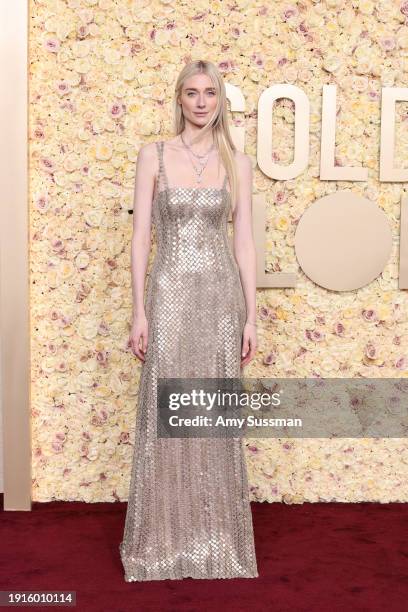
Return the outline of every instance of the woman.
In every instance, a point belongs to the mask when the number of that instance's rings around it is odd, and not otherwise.
[[[132,470],[124,535],[120,550],[126,582],[161,579],[257,577],[257,570],[245,459],[241,440],[233,438],[157,438],[157,378],[232,378],[240,376],[241,368],[252,360],[256,349],[256,302],[255,259],[251,215],[252,169],[249,157],[235,149],[228,129],[225,87],[219,72],[210,61],[194,61],[184,67],[177,79],[175,101],[175,139],[146,144],[139,152],[136,170],[132,248],[133,321],[129,342],[135,355],[143,362],[140,383]],[[149,252],[152,219],[156,228],[157,252],[146,288],[146,309],[143,300],[144,284]],[[229,208],[233,202],[234,258],[228,242],[227,227]],[[222,182],[218,177],[222,160],[224,166]]]

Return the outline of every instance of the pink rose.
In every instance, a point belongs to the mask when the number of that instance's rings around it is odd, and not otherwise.
[[[45,41],[44,44],[45,49],[51,52],[57,53],[60,48],[60,43],[59,39],[55,38],[50,38]]]
[[[407,358],[404,356],[403,356],[396,360],[395,365],[396,368],[403,370],[407,368]]]
[[[292,5],[289,5],[283,10],[282,15],[283,20],[286,21],[294,17],[299,15],[299,12],[296,6]]]
[[[375,310],[371,309],[365,310],[367,309],[363,309],[362,311],[362,315],[365,320],[370,321],[374,320],[376,319],[376,315]]]
[[[366,356],[370,359],[376,359],[377,355],[377,350],[373,343],[369,343],[366,345],[365,352]]]
[[[262,320],[267,320],[269,317],[271,312],[269,308],[262,306],[259,310],[259,318]]]
[[[280,190],[275,193],[275,195],[274,200],[276,204],[281,204],[287,201],[287,197],[286,193],[282,190]]]
[[[344,334],[345,329],[344,325],[340,322],[337,322],[334,327],[334,333],[339,336],[343,336]]]
[[[124,114],[125,110],[125,105],[118,103],[114,103],[110,106],[109,111],[112,118],[116,118],[120,117]]]
[[[273,352],[271,352],[265,356],[263,360],[263,364],[268,366],[274,364],[276,361],[276,354]]]

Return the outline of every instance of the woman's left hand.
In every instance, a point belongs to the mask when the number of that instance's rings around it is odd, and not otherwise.
[[[243,334],[242,342],[241,359],[241,367],[247,365],[254,357],[256,352],[257,344],[257,330],[256,326],[250,323],[246,323],[244,327]]]

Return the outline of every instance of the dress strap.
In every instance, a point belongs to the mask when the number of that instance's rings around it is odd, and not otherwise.
[[[228,176],[227,172],[226,171],[223,184],[222,188],[225,189],[226,187]]]
[[[163,180],[165,187],[168,188],[168,183],[164,164],[163,153],[164,142],[162,141],[158,141],[160,142],[156,142],[156,147],[158,151],[159,166],[158,183],[159,190],[162,183],[162,179]]]

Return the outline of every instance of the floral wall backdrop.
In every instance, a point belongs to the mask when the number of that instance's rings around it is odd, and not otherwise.
[[[127,500],[140,365],[126,346],[131,312],[130,249],[134,174],[138,151],[143,143],[172,137],[171,104],[176,77],[185,62],[204,57],[217,64],[226,81],[241,88],[246,100],[246,113],[230,113],[230,123],[246,126],[246,151],[254,162],[254,192],[264,193],[267,203],[267,271],[297,271],[297,288],[258,290],[259,346],[257,357],[243,372],[247,377],[408,377],[408,292],[397,289],[400,203],[406,183],[379,183],[380,90],[382,86],[408,87],[408,1],[308,0],[301,2],[222,1],[30,0],[30,244],[31,278],[33,500],[63,499],[92,501]],[[252,500],[291,503],[325,500],[354,501],[408,501],[408,444],[402,439],[247,439],[246,448]],[[393,257],[377,280],[357,291],[335,293],[315,285],[301,272],[294,254],[294,235],[299,218],[315,199],[344,187],[373,200],[385,211],[394,231]],[[273,83],[294,83],[303,89],[311,102],[310,166],[299,178],[277,182],[264,175],[256,165],[257,104],[261,92]],[[336,164],[369,167],[368,182],[336,182],[319,180],[321,94],[323,83],[337,84]],[[274,158],[284,165],[292,161],[293,105],[282,98],[274,107]],[[397,103],[397,165],[407,167],[408,104]]]

